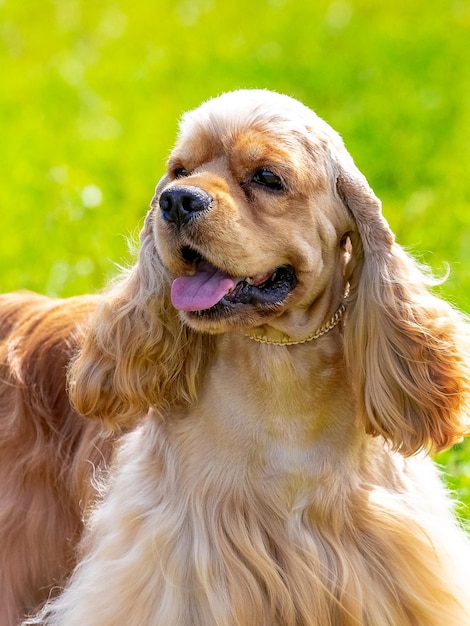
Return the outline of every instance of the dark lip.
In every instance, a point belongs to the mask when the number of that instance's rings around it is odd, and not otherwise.
[[[221,303],[226,304],[232,304],[274,305],[281,304],[296,286],[297,281],[293,267],[288,265],[284,265],[278,267],[265,282],[256,286],[249,283],[244,280],[238,283],[235,289],[222,298]]]
[[[203,256],[192,247],[186,245],[182,247],[181,251],[181,255],[185,262],[191,265],[194,265],[202,262]]]
[[[246,280],[240,280],[232,291],[228,293],[216,304],[210,308],[197,311],[187,311],[186,314],[198,319],[217,320],[252,310],[267,314],[276,312],[284,303],[288,297],[298,284],[298,280],[293,266],[286,264],[278,267],[274,270],[266,281],[258,285],[254,285]],[[209,263],[199,252],[188,246],[184,246],[181,251],[181,256],[189,267]]]

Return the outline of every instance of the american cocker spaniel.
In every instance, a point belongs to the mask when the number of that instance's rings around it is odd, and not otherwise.
[[[139,259],[104,295],[59,301],[25,293],[1,297],[0,521],[2,561],[0,570],[1,626],[12,626],[29,613],[24,623],[62,626],[470,626],[470,551],[468,538],[453,517],[452,503],[427,452],[446,448],[469,432],[470,376],[469,326],[464,316],[429,291],[430,277],[396,244],[377,199],[336,133],[304,105],[288,97],[262,90],[241,90],[210,100],[182,118],[179,137],[157,189],[142,232]]]

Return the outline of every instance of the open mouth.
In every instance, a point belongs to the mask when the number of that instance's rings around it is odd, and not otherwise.
[[[189,248],[184,248],[183,256],[194,264],[195,270],[192,275],[184,276],[175,279],[172,285],[171,295],[173,306],[177,309],[184,311],[201,312],[223,307],[233,307],[237,305],[271,306],[281,304],[287,297],[297,284],[297,280],[293,267],[289,265],[283,265],[265,273],[249,277],[234,277],[215,267],[200,255]]]

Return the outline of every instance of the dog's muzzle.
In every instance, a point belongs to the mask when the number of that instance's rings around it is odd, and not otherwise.
[[[196,216],[209,209],[213,199],[210,195],[200,188],[192,186],[176,186],[162,192],[159,201],[162,216],[165,221],[181,226],[187,223]]]

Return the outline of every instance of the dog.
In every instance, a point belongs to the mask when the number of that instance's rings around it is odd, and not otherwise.
[[[68,362],[75,353],[82,339],[85,322],[99,299],[95,296],[86,296],[60,301],[25,292],[0,295],[0,626],[16,626],[24,614],[44,601],[53,587],[64,583],[75,563],[76,545],[82,531],[82,518],[86,507],[95,497],[94,476],[106,467],[112,452],[112,440],[99,423],[81,418],[72,408],[67,397],[65,375]]]
[[[92,475],[107,466],[112,451],[112,440],[99,423],[83,419],[71,408],[66,391],[66,369],[81,340],[85,321],[97,304],[98,296],[83,296],[60,301],[25,292],[0,296],[0,569],[0,626],[12,626],[18,624],[25,611],[32,609],[47,598],[53,585],[63,584],[75,562],[75,548],[81,534],[84,508],[95,497]]]
[[[138,261],[102,295],[55,302],[26,293],[2,299],[2,528],[9,564],[2,572],[8,626],[23,612],[32,613],[23,623],[56,626],[440,626],[470,626],[470,550],[468,537],[454,517],[452,502],[428,453],[448,447],[469,433],[470,375],[469,325],[466,317],[431,292],[432,279],[395,241],[377,199],[336,132],[308,108],[290,97],[263,90],[238,90],[208,101],[182,118],[178,137],[144,223]],[[49,600],[33,615],[34,604],[47,596]]]

